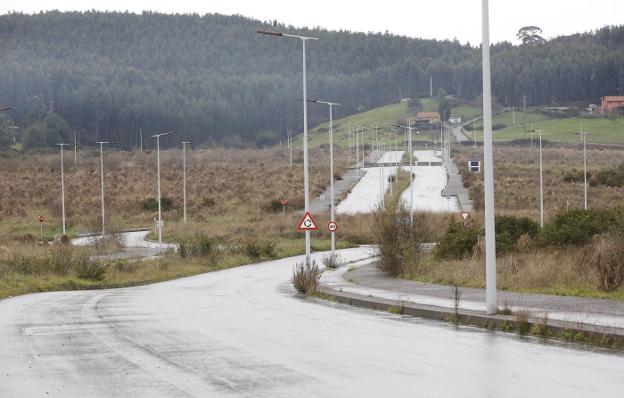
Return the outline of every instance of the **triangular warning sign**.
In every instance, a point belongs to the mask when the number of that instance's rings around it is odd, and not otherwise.
[[[462,212],[461,215],[464,221],[467,220],[468,216],[469,218],[470,213],[466,212]]]
[[[309,212],[306,212],[305,214],[298,225],[297,230],[302,231],[317,230],[318,228],[316,223],[313,219]]]

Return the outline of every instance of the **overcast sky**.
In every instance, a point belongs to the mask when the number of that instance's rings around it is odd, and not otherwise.
[[[343,29],[352,31],[379,32],[389,31],[393,33],[413,37],[444,39],[456,38],[464,43],[478,44],[481,39],[480,15],[481,0],[430,0],[426,1],[412,0],[306,0],[177,0],[173,1],[155,0],[55,0],[0,0],[0,13],[18,11],[30,13],[53,9],[66,10],[109,10],[139,12],[149,10],[170,13],[207,13],[238,14],[262,20],[276,20],[296,26],[318,26],[333,30]],[[492,42],[507,40],[517,44],[515,35],[520,27],[534,25],[541,27],[546,38],[594,29],[607,25],[624,25],[624,0],[604,0],[600,1],[580,0],[490,0]]]

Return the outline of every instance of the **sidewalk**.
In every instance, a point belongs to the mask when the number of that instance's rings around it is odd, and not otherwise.
[[[434,311],[438,309],[442,315],[450,313],[454,306],[451,287],[442,285],[430,284],[396,278],[385,277],[368,260],[353,265],[349,268],[343,267],[337,270],[324,272],[321,281],[322,291],[350,295],[362,300],[386,302],[390,301],[408,306],[412,304]],[[558,296],[498,291],[499,308],[510,308],[514,314],[520,309],[529,312],[529,319],[536,323],[542,323],[546,314],[549,325],[567,329],[610,333],[624,338],[624,301],[563,296]],[[491,317],[485,316],[485,289],[460,288],[461,296],[459,309],[466,314],[494,320],[511,318],[499,315]]]

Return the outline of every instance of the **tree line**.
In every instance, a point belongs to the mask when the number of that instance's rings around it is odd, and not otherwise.
[[[170,15],[147,12],[141,13],[93,12],[49,12],[30,15],[15,13],[0,16],[0,51],[3,55],[0,76],[0,103],[15,107],[9,114],[18,130],[24,148],[47,146],[57,139],[73,139],[73,130],[78,130],[81,142],[87,144],[99,139],[117,141],[124,149],[138,146],[141,132],[146,146],[153,144],[148,137],[155,132],[176,130],[195,143],[213,143],[236,146],[271,143],[285,138],[287,128],[301,132],[301,44],[295,39],[269,37],[256,34],[257,29],[286,31],[320,38],[307,46],[308,92],[310,97],[341,102],[336,118],[410,97],[429,96],[429,78],[433,77],[435,92],[442,91],[469,100],[478,100],[481,94],[481,61],[479,48],[458,41],[414,39],[390,34],[357,33],[319,29],[297,29],[274,22],[263,22],[239,16],[207,15]],[[492,46],[493,93],[499,102],[506,105],[534,104],[555,103],[624,93],[624,26],[604,28],[594,32],[514,45],[505,42]],[[326,120],[326,108],[309,107],[310,124]],[[4,135],[14,133],[0,121],[0,144]],[[170,138],[163,145],[174,145],[176,139]]]

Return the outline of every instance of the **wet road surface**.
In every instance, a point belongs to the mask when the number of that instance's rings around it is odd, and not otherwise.
[[[451,397],[615,397],[624,394],[624,354],[589,349],[470,328],[457,329],[447,324],[396,316],[303,298],[293,293],[289,281],[296,258],[279,260],[145,286],[124,289],[33,294],[0,301],[0,397],[7,397]],[[341,250],[342,260],[353,260],[368,256],[368,248]]]

